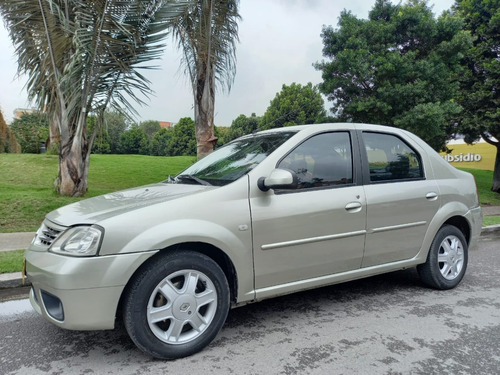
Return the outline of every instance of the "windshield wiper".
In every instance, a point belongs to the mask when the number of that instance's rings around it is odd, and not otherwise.
[[[175,179],[170,176],[172,175],[169,175],[167,179],[167,180],[161,182],[164,183],[176,183]]]
[[[193,175],[191,175],[187,174],[177,175],[176,179],[193,181],[201,185],[209,186],[213,186],[210,183]]]

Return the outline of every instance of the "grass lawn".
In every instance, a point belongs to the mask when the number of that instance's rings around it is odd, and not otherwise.
[[[485,216],[487,217],[483,217],[483,226],[499,225],[500,223],[500,216]]]
[[[1,153],[0,160],[0,233],[36,231],[47,213],[59,207],[83,199],[79,198],[58,197],[54,192],[53,183],[57,175],[58,165],[58,156],[51,155],[25,154],[7,154]],[[158,157],[138,155],[91,155],[88,192],[86,197],[90,197],[141,185],[163,181],[170,175],[175,175],[193,163],[197,159],[191,156],[173,157]]]
[[[491,188],[493,176],[493,171],[474,169],[459,168],[473,174],[475,178],[478,190],[479,198],[481,206],[500,206],[500,194],[491,191]],[[483,218],[483,226],[495,225],[500,224],[500,216],[487,216]]]
[[[22,154],[1,154],[0,155],[0,233],[36,231],[47,212],[83,198],[75,198],[59,197],[54,193],[53,182],[57,174],[58,157],[50,155]],[[157,157],[137,155],[91,155],[89,178],[89,190],[86,197],[90,197],[110,192],[165,180],[168,176],[177,174],[195,161],[195,157]],[[473,173],[476,179],[481,205],[500,205],[500,194],[490,192],[493,171],[464,169],[469,172]],[[22,266],[23,250],[0,252],[0,273],[20,271]],[[483,225],[489,225],[500,224],[500,216],[485,217]]]
[[[22,269],[23,259],[25,250],[16,250],[13,251],[0,252],[0,273],[5,273],[20,272]]]

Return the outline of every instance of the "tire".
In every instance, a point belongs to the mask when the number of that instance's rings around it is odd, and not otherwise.
[[[230,303],[230,295],[228,283],[223,271],[212,259],[200,253],[185,251],[181,251],[157,255],[145,264],[132,279],[124,299],[123,319],[125,327],[132,341],[145,353],[156,358],[171,359],[185,357],[200,351],[212,341],[221,329],[226,319]]]
[[[422,264],[417,267],[418,272],[423,283],[432,288],[443,290],[451,289],[457,286],[465,275],[468,262],[468,244],[463,234],[457,227],[449,225],[444,225],[437,233],[431,245],[426,263]]]

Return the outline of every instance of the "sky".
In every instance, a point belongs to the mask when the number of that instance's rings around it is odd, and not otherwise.
[[[237,69],[230,93],[219,90],[215,100],[215,126],[230,126],[232,121],[241,114],[249,116],[253,113],[259,116],[264,114],[271,101],[281,89],[283,84],[289,85],[294,82],[304,85],[311,81],[314,85],[321,83],[321,72],[315,70],[312,64],[323,59],[321,33],[323,25],[336,27],[341,11],[347,9],[360,18],[366,18],[376,0],[240,0],[239,44],[237,44]],[[176,123],[182,117],[194,118],[193,99],[189,82],[180,65],[180,52],[167,40],[168,45],[161,59],[152,63],[158,66],[157,70],[141,72],[151,81],[151,87],[154,92],[142,107],[138,104],[134,107],[139,114],[137,122],[149,120],[168,121]],[[0,107],[7,123],[11,122],[15,108],[30,108],[25,87],[26,77],[17,77],[17,60],[7,31],[2,21],[0,26]],[[439,15],[453,4],[454,0],[428,0],[435,14]],[[325,101],[325,109],[331,105]]]

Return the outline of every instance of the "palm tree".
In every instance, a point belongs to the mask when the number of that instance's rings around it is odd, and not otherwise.
[[[1,0],[0,12],[8,29],[18,55],[19,73],[28,75],[27,87],[30,98],[36,102],[41,110],[47,111],[60,136],[59,171],[55,187],[61,195],[80,196],[87,192],[89,159],[96,128],[93,134],[87,134],[87,118],[90,111],[100,115],[110,106],[117,108],[132,108],[127,98],[141,103],[140,95],[148,95],[150,91],[147,79],[137,69],[147,67],[151,60],[159,57],[163,49],[161,42],[165,36],[167,27],[196,0]]]
[[[236,69],[235,43],[238,39],[238,27],[237,22],[240,18],[238,11],[238,0],[197,0],[193,6],[189,8],[172,24],[171,29],[172,34],[183,54],[183,62],[191,82],[194,99],[195,118],[197,149],[198,158],[201,158],[213,151],[214,146],[217,139],[214,134],[214,113],[216,81],[225,89],[230,90],[234,77]]]

